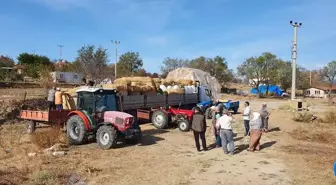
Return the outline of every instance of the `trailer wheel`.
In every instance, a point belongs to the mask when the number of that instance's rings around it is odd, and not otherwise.
[[[81,117],[77,115],[72,115],[67,121],[67,129],[66,127],[67,132],[67,136],[70,144],[73,145],[77,145],[84,144],[87,140],[87,133],[84,122],[81,118]]]
[[[205,116],[207,119],[212,119],[212,111],[211,107],[208,107],[207,109],[206,107]]]
[[[97,143],[99,147],[105,150],[109,149],[116,146],[117,142],[117,130],[113,127],[109,125],[104,125],[98,128],[100,129],[97,130],[96,137]]]
[[[159,129],[163,129],[167,127],[168,125],[168,120],[169,122],[168,115],[166,113],[161,110],[157,110],[153,113],[152,118],[152,122],[155,127]]]
[[[34,133],[36,129],[36,122],[32,121],[29,121],[27,124],[27,133],[30,134]]]
[[[180,131],[185,132],[189,131],[190,127],[190,124],[188,120],[179,120],[178,123],[178,129],[179,127]]]

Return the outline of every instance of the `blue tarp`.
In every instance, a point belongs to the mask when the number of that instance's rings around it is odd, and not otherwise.
[[[268,93],[269,91],[269,93],[273,93],[277,95],[277,96],[281,96],[284,92],[279,86],[273,85],[269,85]],[[265,94],[267,90],[267,85],[260,85],[262,86],[258,86],[260,87],[258,88],[261,94]],[[258,92],[256,88],[251,88],[251,94],[258,94]]]

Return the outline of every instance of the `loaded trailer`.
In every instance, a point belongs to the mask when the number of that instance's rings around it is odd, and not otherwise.
[[[117,96],[118,110],[129,113],[138,119],[147,120],[151,121],[154,126],[159,129],[167,128],[170,123],[176,123],[181,131],[187,131],[189,128],[189,123],[187,122],[190,118],[192,113],[192,109],[197,106],[198,102],[209,100],[211,96],[210,91],[204,86],[195,85],[195,91],[190,93],[176,94],[167,94],[145,95],[139,95]]]

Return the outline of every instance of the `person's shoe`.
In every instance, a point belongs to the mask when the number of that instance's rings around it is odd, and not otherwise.
[[[251,149],[246,149],[248,150],[246,151],[253,152],[253,150]]]
[[[234,152],[230,152],[229,155],[232,156],[234,155]]]
[[[199,149],[197,149],[197,152],[201,152],[201,150]]]
[[[225,155],[229,154],[229,152],[225,152],[224,150],[224,154],[227,154]]]
[[[204,151],[208,151],[208,149],[206,148],[204,149],[202,150]]]

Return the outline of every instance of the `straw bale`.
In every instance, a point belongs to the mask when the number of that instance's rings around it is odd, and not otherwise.
[[[184,88],[180,88],[176,89],[171,88],[167,90],[167,93],[170,94],[183,94],[184,92]]]

